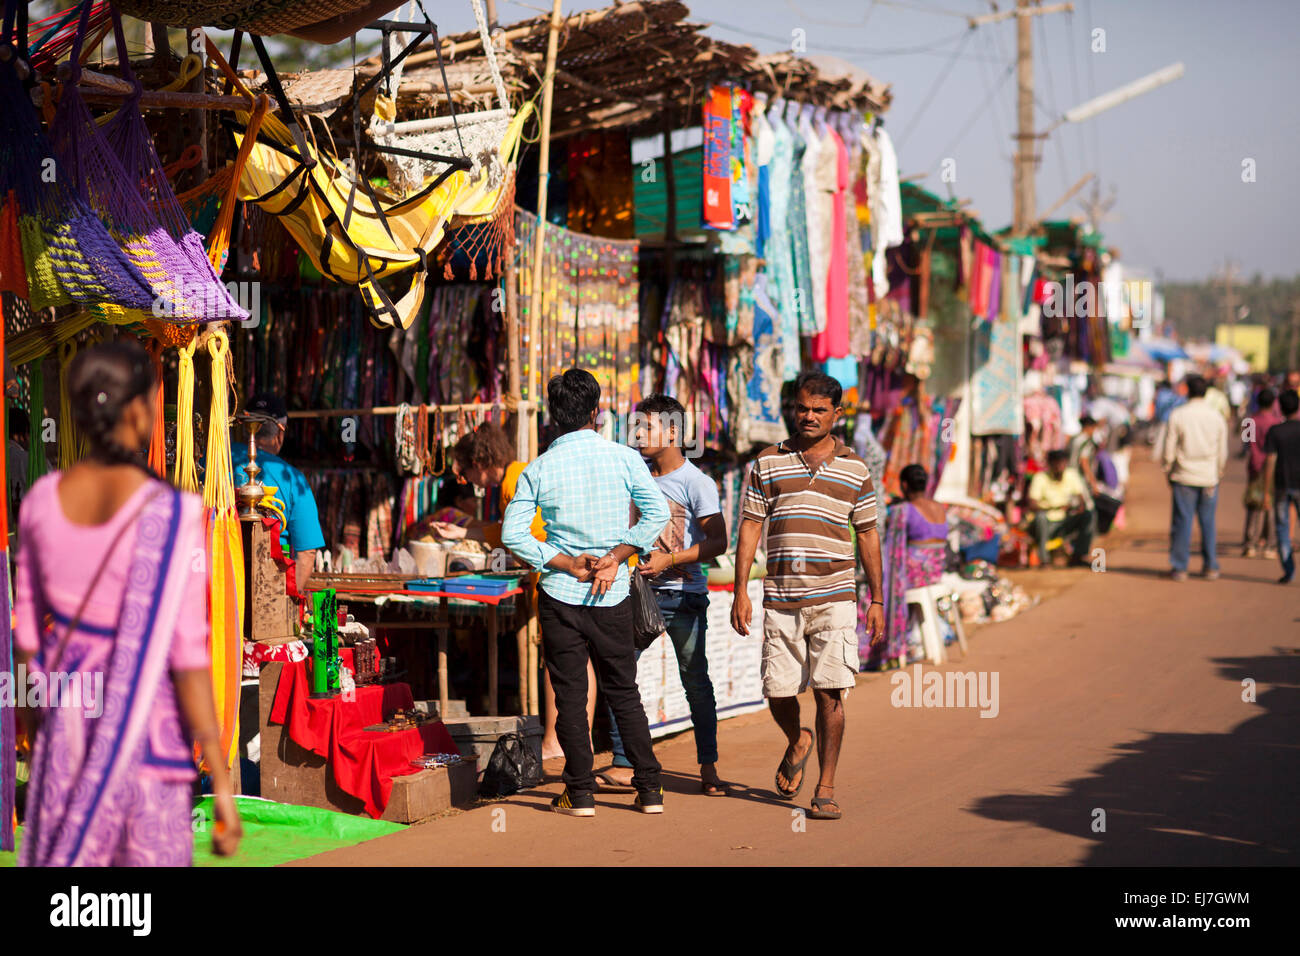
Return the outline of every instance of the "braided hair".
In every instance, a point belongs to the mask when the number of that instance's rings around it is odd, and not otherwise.
[[[104,464],[129,464],[140,468],[157,478],[145,459],[146,450],[128,450],[113,435],[128,405],[137,397],[148,396],[157,383],[154,366],[147,352],[138,344],[127,340],[97,345],[79,353],[68,368],[68,393],[75,424],[89,443],[89,458]]]

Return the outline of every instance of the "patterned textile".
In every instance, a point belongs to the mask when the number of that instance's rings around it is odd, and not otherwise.
[[[945,559],[945,546],[941,544],[930,546],[914,545],[907,546],[906,575],[908,589],[927,586],[938,583],[944,571]]]
[[[870,594],[869,588],[863,588],[859,600],[859,656],[867,670],[879,670],[897,663],[906,656],[908,647],[908,608],[903,596],[907,587],[906,573],[907,563],[906,508],[900,504],[888,507],[882,544],[883,585],[885,593],[883,598]],[[871,647],[865,624],[869,604],[874,599],[884,599],[885,605],[886,638],[875,648]]]
[[[780,111],[773,109],[769,115],[773,138],[773,156],[770,168],[770,198],[771,236],[765,247],[767,279],[767,294],[775,309],[774,322],[782,363],[782,378],[787,381],[797,376],[800,366],[798,317],[792,306],[792,292],[795,287],[795,277],[792,217],[791,211],[793,164],[793,135],[781,118]]]
[[[1021,434],[1023,430],[1021,387],[1021,339],[1019,318],[1004,318],[1001,313],[995,313],[999,317],[992,323],[980,323],[972,330],[974,371],[971,377],[972,411],[970,433],[977,436],[995,434]],[[1004,297],[1008,303],[1012,297]]]
[[[804,161],[808,153],[808,143],[796,129],[792,134],[792,170],[788,217],[790,225],[794,281],[789,290],[784,290],[792,314],[797,316],[800,335],[816,333],[815,298],[809,242],[809,227],[805,184],[806,165]]]

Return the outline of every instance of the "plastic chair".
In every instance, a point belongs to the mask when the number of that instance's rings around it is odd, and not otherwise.
[[[964,661],[968,648],[960,615],[956,610],[957,594],[940,584],[910,589],[903,594],[906,604],[917,606],[921,612],[920,624],[923,647],[929,662],[935,665],[945,663],[948,658],[947,650],[939,632],[938,622],[941,616],[952,625]],[[946,597],[951,601],[951,613],[943,616],[938,609],[938,599]]]

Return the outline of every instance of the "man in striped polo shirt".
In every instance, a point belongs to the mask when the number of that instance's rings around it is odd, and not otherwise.
[[[830,433],[840,416],[841,385],[828,375],[806,371],[794,382],[795,435],[761,452],[753,465],[744,505],[737,552],[732,623],[738,633],[748,635],[753,611],[745,589],[765,521],[767,525],[767,574],[764,587],[762,682],[772,715],[789,741],[775,778],[776,790],[791,800],[802,790],[805,763],[816,745],[821,771],[809,818],[840,819],[842,810],[833,797],[835,772],[845,724],[843,701],[859,670],[854,538],[873,599],[883,593],[875,491],[866,463]],[[801,728],[798,695],[811,684],[816,705],[816,730]],[[873,646],[884,638],[883,604],[874,599],[866,617]]]

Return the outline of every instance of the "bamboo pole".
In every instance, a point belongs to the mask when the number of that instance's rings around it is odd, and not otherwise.
[[[561,0],[553,0],[544,74],[539,154],[537,213],[538,220],[533,254],[529,332],[529,399],[536,402],[540,402],[541,380],[541,280],[547,205],[547,191],[549,176],[550,135],[554,88],[554,76],[561,19]],[[538,449],[538,419],[534,415],[529,444],[530,458],[536,457]]]

